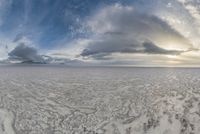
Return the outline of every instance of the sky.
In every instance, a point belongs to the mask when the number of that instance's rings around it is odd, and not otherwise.
[[[0,0],[0,59],[1,63],[28,63],[32,62],[53,64],[92,65],[136,66],[200,66],[200,15],[200,2],[197,0]]]

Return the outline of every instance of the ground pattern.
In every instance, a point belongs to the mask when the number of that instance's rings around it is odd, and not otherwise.
[[[200,131],[200,69],[184,69],[162,68],[75,68],[53,67],[14,67],[6,66],[0,68],[0,133],[3,134],[198,134]]]

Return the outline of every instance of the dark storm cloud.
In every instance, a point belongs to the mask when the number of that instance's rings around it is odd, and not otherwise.
[[[172,50],[168,50],[161,48],[157,46],[151,42],[145,42],[143,43],[144,51],[142,52],[152,54],[159,54],[174,55],[178,55],[182,53],[183,52],[185,51]]]
[[[35,48],[28,46],[23,43],[21,43],[11,51],[8,55],[9,55],[9,59],[12,60],[16,60],[24,62],[30,61],[28,62],[44,62],[44,60],[42,56],[38,54],[37,50]]]
[[[124,6],[117,4],[116,5],[108,7],[102,10],[98,13],[88,22],[88,26],[90,27],[92,32],[93,32],[97,35],[83,51],[82,50],[81,56],[88,56],[106,54],[108,55],[112,53],[143,53],[147,54],[178,55],[185,51],[171,50],[164,49],[166,46],[162,43],[170,44],[172,40],[174,44],[184,46],[191,47],[190,43],[187,39],[165,22],[159,18],[155,16],[147,14],[136,12],[132,7]]]
[[[6,61],[6,62],[17,61],[22,62],[20,63],[32,64],[36,63],[45,64],[60,64],[75,65],[81,65],[85,64],[83,62],[79,60],[75,60],[66,58],[62,58],[54,57],[46,55],[42,55],[38,54],[38,52],[36,48],[32,47],[29,46],[24,44],[25,43],[21,43],[13,49],[8,55],[9,55],[9,57]]]
[[[101,49],[97,48],[96,50],[91,44],[91,47],[88,47],[86,50],[85,48],[81,54],[81,56],[91,56],[96,59],[103,59],[100,57],[103,57],[112,53],[138,53],[155,54],[173,55],[178,55],[186,51],[171,50],[167,50],[157,46],[153,43],[149,41],[148,42],[144,42],[144,43],[140,45],[141,44],[136,45],[132,44],[133,45],[123,45],[123,44],[119,47],[109,47]],[[101,46],[101,44],[97,44],[100,46]],[[103,42],[102,42],[103,44],[105,43]]]

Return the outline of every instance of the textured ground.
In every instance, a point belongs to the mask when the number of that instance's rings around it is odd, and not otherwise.
[[[43,67],[37,66],[33,67],[23,66],[2,66],[0,69],[0,134],[105,134],[194,134],[199,134],[200,130],[200,69],[184,69],[162,68],[85,68]]]

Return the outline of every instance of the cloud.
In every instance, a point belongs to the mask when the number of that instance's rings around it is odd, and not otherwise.
[[[58,64],[75,65],[85,65],[84,62],[76,59],[72,59],[60,57],[45,55],[46,54],[42,55],[38,54],[37,48],[31,47],[23,43],[21,43],[17,45],[12,51],[8,53],[8,59],[2,61],[5,63],[16,63],[14,62],[21,63],[32,64],[36,63],[45,64]]]
[[[43,63],[45,62],[43,57],[42,56],[38,54],[37,49],[34,48],[26,45],[23,43],[21,43],[13,49],[8,55],[9,55],[9,59],[12,60],[14,60],[24,62],[38,62]]]
[[[81,56],[91,56],[96,59],[104,59],[101,57],[104,57],[112,53],[138,53],[155,54],[172,55],[178,55],[186,51],[174,50],[167,50],[157,46],[153,43],[149,41],[147,42],[142,43],[144,44],[135,44],[137,45],[132,44],[128,45],[123,45],[122,43],[122,46],[119,45],[116,47],[103,46],[104,44],[108,45],[104,42],[100,42],[97,44],[96,45],[98,46],[90,45],[85,49],[82,51]]]
[[[184,52],[186,51],[182,51],[178,50],[180,51],[176,50],[168,50],[161,48],[157,46],[151,42],[144,42],[143,44],[144,50],[143,51],[144,53],[153,54],[158,54],[173,55],[178,55]]]
[[[22,40],[24,37],[24,35],[22,34],[17,34],[15,38],[14,37],[13,42],[17,42]]]
[[[186,39],[179,33],[173,29],[166,23],[160,19],[156,17],[151,15],[143,14],[136,12],[132,7],[124,6],[118,4],[113,6],[108,7],[102,10],[89,21],[88,20],[88,25],[91,29],[98,37],[93,40],[82,52],[81,55],[84,56],[94,55],[104,53],[135,53],[159,54],[177,55],[185,51],[179,50],[168,50],[161,47],[163,41],[167,42],[169,40],[174,40],[175,44],[177,42],[180,44],[185,44],[186,46],[190,46],[190,42]],[[158,46],[151,42],[156,42],[160,44],[160,46]],[[151,40],[147,42],[146,40]]]
[[[100,5],[97,11],[96,8],[92,8],[92,14],[80,14],[80,13],[70,9],[61,4],[62,13],[56,10],[60,5],[59,2],[55,2],[57,6],[48,5],[52,2],[43,2],[35,4],[33,2],[29,1],[18,3],[11,0],[0,0],[0,24],[2,20],[0,36],[1,40],[5,40],[0,47],[0,60],[5,59],[9,56],[8,60],[41,62],[50,63],[65,63],[73,64],[78,59],[88,62],[111,64],[115,63],[120,64],[147,64],[156,63],[161,64],[172,60],[185,58],[185,62],[198,61],[198,57],[196,52],[199,51],[199,40],[200,30],[198,27],[200,23],[200,18],[198,14],[200,12],[197,0],[193,0],[189,1],[185,0],[175,0],[165,1],[151,0],[149,1],[145,0],[130,2],[132,4],[127,4],[127,2],[121,2],[125,4]],[[35,16],[37,4],[42,10],[39,16]],[[187,58],[189,54],[193,55],[197,55],[196,58]],[[26,49],[31,50],[31,54],[24,52]],[[58,19],[53,19],[48,15],[50,15]],[[30,46],[36,45],[38,49]],[[17,6],[12,7],[13,4]],[[74,24],[70,23],[77,22]],[[80,26],[85,25],[85,27]]]
[[[106,7],[95,14],[87,23],[87,25],[94,34],[95,36],[92,37],[92,40],[85,49],[81,52],[81,56],[89,56],[98,54],[98,55],[102,54],[121,53],[138,53],[151,54],[174,55],[178,55],[192,47],[190,42],[183,36],[167,24],[167,23],[155,16],[142,13],[136,11],[133,7],[129,6],[123,6],[119,4],[114,4],[116,5]]]

